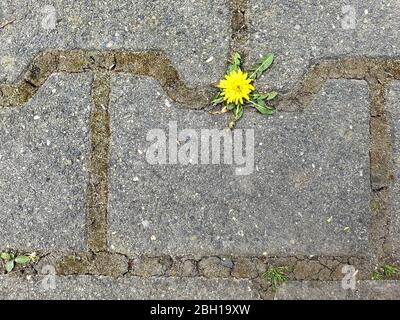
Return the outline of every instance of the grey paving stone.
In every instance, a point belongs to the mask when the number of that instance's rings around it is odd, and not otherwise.
[[[391,241],[393,245],[394,255],[396,258],[400,253],[400,143],[399,139],[400,135],[400,80],[392,82],[387,91],[387,110],[390,116],[391,132],[391,140],[393,148],[394,178],[395,176],[394,182],[391,188]]]
[[[277,300],[343,300],[347,298],[348,290],[343,289],[340,281],[292,281],[286,283],[279,287],[275,295],[274,299]]]
[[[0,66],[0,80],[13,80],[39,51],[50,48],[65,49],[88,49],[165,50],[170,57],[185,80],[193,84],[207,84],[217,80],[224,73],[228,48],[230,22],[228,0],[200,0],[157,1],[103,0],[68,1],[56,0],[47,1],[41,0],[0,0],[0,23],[16,20],[0,31]]]
[[[356,290],[352,291],[348,291],[348,299],[369,300],[400,300],[400,285],[399,281],[359,281],[356,286]]]
[[[52,75],[48,81],[26,105],[16,108],[0,108],[0,225],[0,247],[44,249],[81,249],[85,247],[84,237],[85,207],[87,176],[86,164],[88,159],[90,92],[91,76],[84,74],[79,75]]]
[[[280,300],[396,300],[400,299],[400,288],[399,281],[357,281],[356,283],[355,290],[347,289],[343,289],[340,281],[332,281],[328,282],[322,281],[306,281],[300,282],[295,281],[286,283],[280,287],[275,295],[275,299]]]
[[[260,87],[270,86],[287,90],[293,87],[301,78],[309,64],[316,60],[329,57],[366,55],[367,56],[398,56],[400,52],[400,36],[397,31],[400,27],[400,2],[387,0],[377,1],[370,0],[350,2],[346,0],[331,1],[327,0],[309,1],[274,0],[266,1],[250,0],[251,12],[250,43],[251,47],[249,61],[253,62],[262,54],[272,52],[276,54],[276,63],[271,70],[259,83]]]
[[[66,300],[75,299],[79,300],[84,299],[118,299],[125,300],[130,299],[141,300],[164,299],[207,299],[211,300],[220,299],[245,300],[254,299],[259,299],[258,293],[252,289],[251,284],[248,280],[222,279],[186,278],[144,278],[132,277],[120,279],[115,279],[106,277],[84,276],[75,276],[61,277],[55,276],[55,282],[44,276],[36,276],[28,280],[14,277],[4,276],[0,276],[0,299],[59,299]],[[55,288],[51,286],[55,284]]]
[[[226,129],[227,118],[221,116],[211,115],[205,112],[181,109],[168,100],[157,83],[153,79],[119,76],[114,79],[111,106],[112,139],[109,178],[109,241],[112,250],[133,254],[245,254],[260,254],[264,252],[278,255],[299,254],[354,255],[366,251],[370,216],[369,207],[369,109],[367,85],[362,81],[329,81],[311,105],[302,113],[279,113],[269,118],[248,111],[239,123],[238,128],[253,129],[255,138],[254,173],[247,175],[236,175],[237,161],[232,165],[179,164],[151,165],[146,161],[146,151],[153,144],[145,138],[150,129],[161,128],[168,134],[169,121],[177,121],[179,131],[186,128],[201,129]],[[173,145],[177,138],[171,136]],[[332,216],[332,223],[326,222]]]

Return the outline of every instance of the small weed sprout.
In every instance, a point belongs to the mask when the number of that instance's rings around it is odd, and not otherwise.
[[[385,278],[386,277],[390,278],[398,273],[398,269],[394,266],[388,264],[381,267],[380,267],[373,271],[371,279],[374,280],[381,280]]]
[[[35,262],[36,256],[35,252],[29,255],[14,255],[13,253],[5,252],[1,252],[0,255],[0,259],[4,261],[5,261],[5,269],[7,273],[11,272],[14,268],[16,264],[25,265],[29,263],[30,262]]]
[[[382,274],[378,271],[377,272],[376,270],[372,272],[372,274],[371,279],[374,280],[379,281],[377,280],[382,280],[383,278]]]
[[[382,267],[383,271],[383,274],[388,277],[394,276],[398,271],[398,269],[394,266],[390,265],[386,265]]]
[[[276,292],[277,288],[288,280],[287,271],[288,273],[288,268],[286,267],[270,267],[269,270],[263,273],[262,276],[264,278],[270,282],[272,287],[272,290]]]

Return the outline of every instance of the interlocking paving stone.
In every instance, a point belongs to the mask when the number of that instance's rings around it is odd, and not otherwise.
[[[399,139],[400,135],[400,81],[396,81],[391,83],[387,91],[387,102],[388,100],[387,108],[390,117],[391,131],[391,140],[393,148],[394,178],[394,182],[391,188],[391,223],[392,221],[391,230],[391,240],[396,258],[400,252],[400,143]]]
[[[356,299],[383,300],[400,299],[400,286],[398,281],[356,281],[355,290],[347,289],[343,289],[341,281],[332,281],[328,282],[322,281],[308,281],[298,282],[295,281],[286,283],[278,289],[274,299],[283,300],[343,300],[347,299],[351,300]]]
[[[150,278],[130,277],[118,279],[99,276],[55,276],[55,281],[51,282],[44,276],[38,275],[27,278],[8,276],[0,276],[0,299],[12,300],[25,299],[39,300],[44,299],[80,300],[85,299],[119,299],[124,300],[129,299],[148,300],[188,299],[195,300],[200,299],[217,300],[221,299],[232,300],[250,300],[261,299],[249,280],[225,279],[181,278]],[[399,281],[357,281],[355,290],[343,289],[340,281],[290,281],[279,287],[273,298],[277,300],[311,300],[315,299],[322,300],[367,299],[372,300],[385,299],[400,299],[400,288]],[[49,284],[55,285],[54,290]]]
[[[346,0],[331,1],[327,0],[311,1],[304,1],[278,0],[266,1],[250,0],[251,14],[250,41],[250,53],[249,62],[253,62],[262,54],[272,52],[276,54],[275,64],[272,68],[259,83],[260,87],[269,86],[276,87],[280,89],[290,89],[299,81],[310,63],[322,58],[342,56],[398,56],[400,52],[400,36],[397,31],[400,27],[400,2],[387,0],[379,1],[374,0],[350,2]],[[352,20],[353,12],[356,19]]]
[[[356,290],[352,291],[348,291],[348,298],[351,299],[376,300],[400,300],[400,285],[399,281],[361,281],[356,283]]]
[[[340,281],[292,281],[286,283],[279,287],[275,295],[274,299],[279,300],[341,300],[346,299],[347,294],[347,290],[343,289]]]
[[[131,277],[120,279],[115,279],[107,277],[81,276],[55,277],[55,282],[48,281],[44,276],[36,276],[28,280],[16,277],[0,276],[0,299],[60,299],[65,300],[75,299],[79,300],[84,299],[136,299],[140,300],[163,299],[206,299],[213,300],[218,299],[247,300],[259,299],[258,293],[252,289],[251,284],[248,280],[224,279],[184,278],[145,278]],[[51,289],[51,284],[55,284],[55,290]]]
[[[48,81],[26,105],[16,108],[0,108],[0,225],[0,247],[44,249],[81,249],[85,247],[84,240],[85,207],[87,176],[86,163],[88,158],[89,134],[90,88],[91,76],[86,74],[74,75],[57,75],[50,76]]]
[[[218,80],[225,69],[228,47],[230,18],[228,0],[199,0],[158,1],[103,0],[75,1],[71,2],[59,0],[46,1],[20,0],[0,0],[0,23],[16,20],[0,31],[0,79],[14,80],[39,51],[51,48],[64,49],[85,49],[108,50],[113,49],[136,50],[165,50],[184,79],[193,84],[207,84]]]
[[[259,254],[263,253],[280,255],[295,254],[355,255],[366,251],[370,218],[369,203],[369,104],[367,84],[363,81],[347,80],[329,81],[310,106],[301,113],[278,113],[271,118],[247,111],[237,128],[255,128],[255,171],[249,175],[235,175],[235,166],[223,164],[219,165],[150,165],[146,160],[146,150],[152,143],[145,140],[149,129],[164,128],[167,135],[169,121],[177,121],[179,131],[186,128],[203,129],[226,129],[227,118],[202,111],[192,111],[181,109],[168,100],[157,83],[153,79],[127,76],[114,77],[112,99],[110,107],[112,136],[109,178],[109,241],[112,250],[134,254]],[[326,222],[332,216],[332,223]]]

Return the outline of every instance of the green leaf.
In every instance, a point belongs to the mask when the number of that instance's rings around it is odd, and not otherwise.
[[[261,114],[266,115],[272,115],[275,111],[275,109],[271,107],[267,106],[269,107],[260,106],[256,106],[256,108]]]
[[[278,94],[278,92],[274,91],[270,92],[266,95],[266,100],[273,100]]]
[[[233,104],[229,104],[226,106],[228,110],[233,110],[235,107],[235,105]]]
[[[11,272],[14,268],[14,260],[10,260],[9,262],[8,260],[5,266],[5,268],[7,272]]]
[[[237,105],[235,109],[234,110],[234,116],[236,121],[242,118],[244,111],[242,106],[241,105]]]
[[[227,74],[229,74],[233,71],[237,71],[239,68],[237,66],[233,65],[229,65],[227,70]]]
[[[227,72],[228,74],[233,71],[237,71],[240,67],[241,61],[241,57],[239,53],[238,52],[234,52],[232,56],[231,64],[228,67]]]
[[[266,105],[263,99],[260,98],[255,101],[252,101],[256,103],[254,104],[264,107],[266,107]]]
[[[275,110],[274,108],[270,106],[266,106],[264,101],[260,99],[256,101],[250,100],[251,105],[257,109],[261,114],[267,115],[271,115],[273,114]]]
[[[11,260],[11,255],[9,253],[3,252],[0,254],[0,258],[4,260]]]
[[[223,102],[224,101],[224,97],[219,94],[218,94],[212,99],[211,103],[214,105],[217,105]]]
[[[23,256],[18,256],[15,258],[15,262],[19,264],[25,264],[29,262],[30,261],[30,257],[22,255]]]
[[[228,123],[228,127],[232,130],[235,126],[236,122],[242,118],[244,113],[244,110],[243,105],[237,104],[239,105],[231,105],[232,107],[232,116]]]
[[[271,65],[273,63],[274,57],[271,53],[264,56],[255,64],[249,68],[250,73],[251,72],[249,77],[254,80],[255,79],[259,78]]]
[[[232,62],[233,64],[239,66],[240,68],[241,61],[241,57],[239,53],[237,52],[235,52],[232,57]]]

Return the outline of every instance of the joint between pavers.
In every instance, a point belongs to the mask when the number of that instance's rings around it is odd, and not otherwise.
[[[231,35],[229,59],[233,52],[240,52],[243,60],[245,60],[248,55],[249,51],[247,46],[249,39],[249,21],[250,17],[249,12],[249,0],[230,0],[231,20]]]
[[[378,84],[384,83],[384,81],[395,80],[400,80],[400,58],[373,58],[360,56],[322,59],[311,64],[300,82],[289,92],[281,96],[276,103],[276,107],[278,111],[289,112],[296,112],[303,111],[313,100],[316,95],[322,88],[326,81],[331,80],[345,79],[350,80],[363,80],[369,83],[374,82]],[[374,117],[374,112],[370,114]]]
[[[111,75],[106,72],[95,72],[92,86],[92,104],[90,124],[90,138],[91,144],[89,166],[89,181],[88,186],[86,215],[87,243],[88,249],[94,251],[104,251],[108,249],[107,240],[107,216],[108,194],[108,175],[109,153],[111,135],[110,126],[109,104],[111,91]]]
[[[95,276],[106,276],[114,278],[123,278],[136,277],[146,279],[157,278],[161,279],[172,278],[215,279],[248,280],[261,297],[266,299],[274,293],[270,283],[262,277],[263,273],[271,267],[281,266],[287,268],[288,281],[304,281],[308,280],[321,281],[341,281],[344,275],[342,269],[346,265],[353,265],[358,271],[357,280],[370,280],[372,267],[368,257],[342,256],[288,256],[284,257],[272,256],[216,256],[216,255],[197,257],[191,255],[183,256],[175,256],[165,255],[157,256],[147,255],[129,256],[120,253],[103,251],[95,252],[82,251],[84,252],[48,252],[38,253],[39,259],[37,263],[26,268],[19,265],[13,273],[17,276],[23,277],[29,274],[40,274],[42,267],[50,265],[54,266],[56,276],[76,276],[80,275]],[[390,279],[399,279],[396,275]]]
[[[245,256],[225,256],[209,255],[198,257],[191,255],[176,256],[166,255],[155,256],[151,255],[141,255],[129,256],[118,252],[100,251],[82,251],[76,252],[45,251],[37,252],[38,262],[30,266],[39,270],[41,265],[54,265],[57,274],[63,276],[89,274],[93,275],[118,277],[123,276],[134,276],[146,278],[153,277],[198,277],[215,278],[256,279],[271,266],[283,266],[288,267],[288,274],[291,280],[336,280],[341,279],[342,275],[340,271],[341,267],[346,264],[351,264],[363,271],[361,274],[363,278],[367,278],[367,273],[370,269],[370,262],[367,257],[345,256],[284,256],[286,257],[253,255]]]
[[[370,205],[371,211],[370,246],[375,253],[377,265],[382,265],[388,262],[392,254],[393,249],[391,244],[390,237],[391,212],[390,209],[390,192],[394,177],[393,174],[393,151],[390,139],[390,127],[388,117],[385,110],[386,103],[385,94],[386,87],[388,83],[392,78],[381,74],[384,79],[379,79],[379,76],[372,79],[368,79],[371,104],[370,131],[370,170],[371,200]]]
[[[209,104],[210,98],[214,90],[209,86],[198,89],[189,88],[180,77],[178,72],[166,54],[161,51],[145,51],[139,52],[121,51],[81,50],[47,50],[37,55],[24,73],[21,80],[15,84],[0,84],[0,107],[17,107],[22,105],[30,100],[51,74],[59,72],[72,73],[95,72],[129,73],[135,75],[147,76],[155,78],[160,84],[168,96],[183,107],[191,109],[200,109],[204,108]]]

